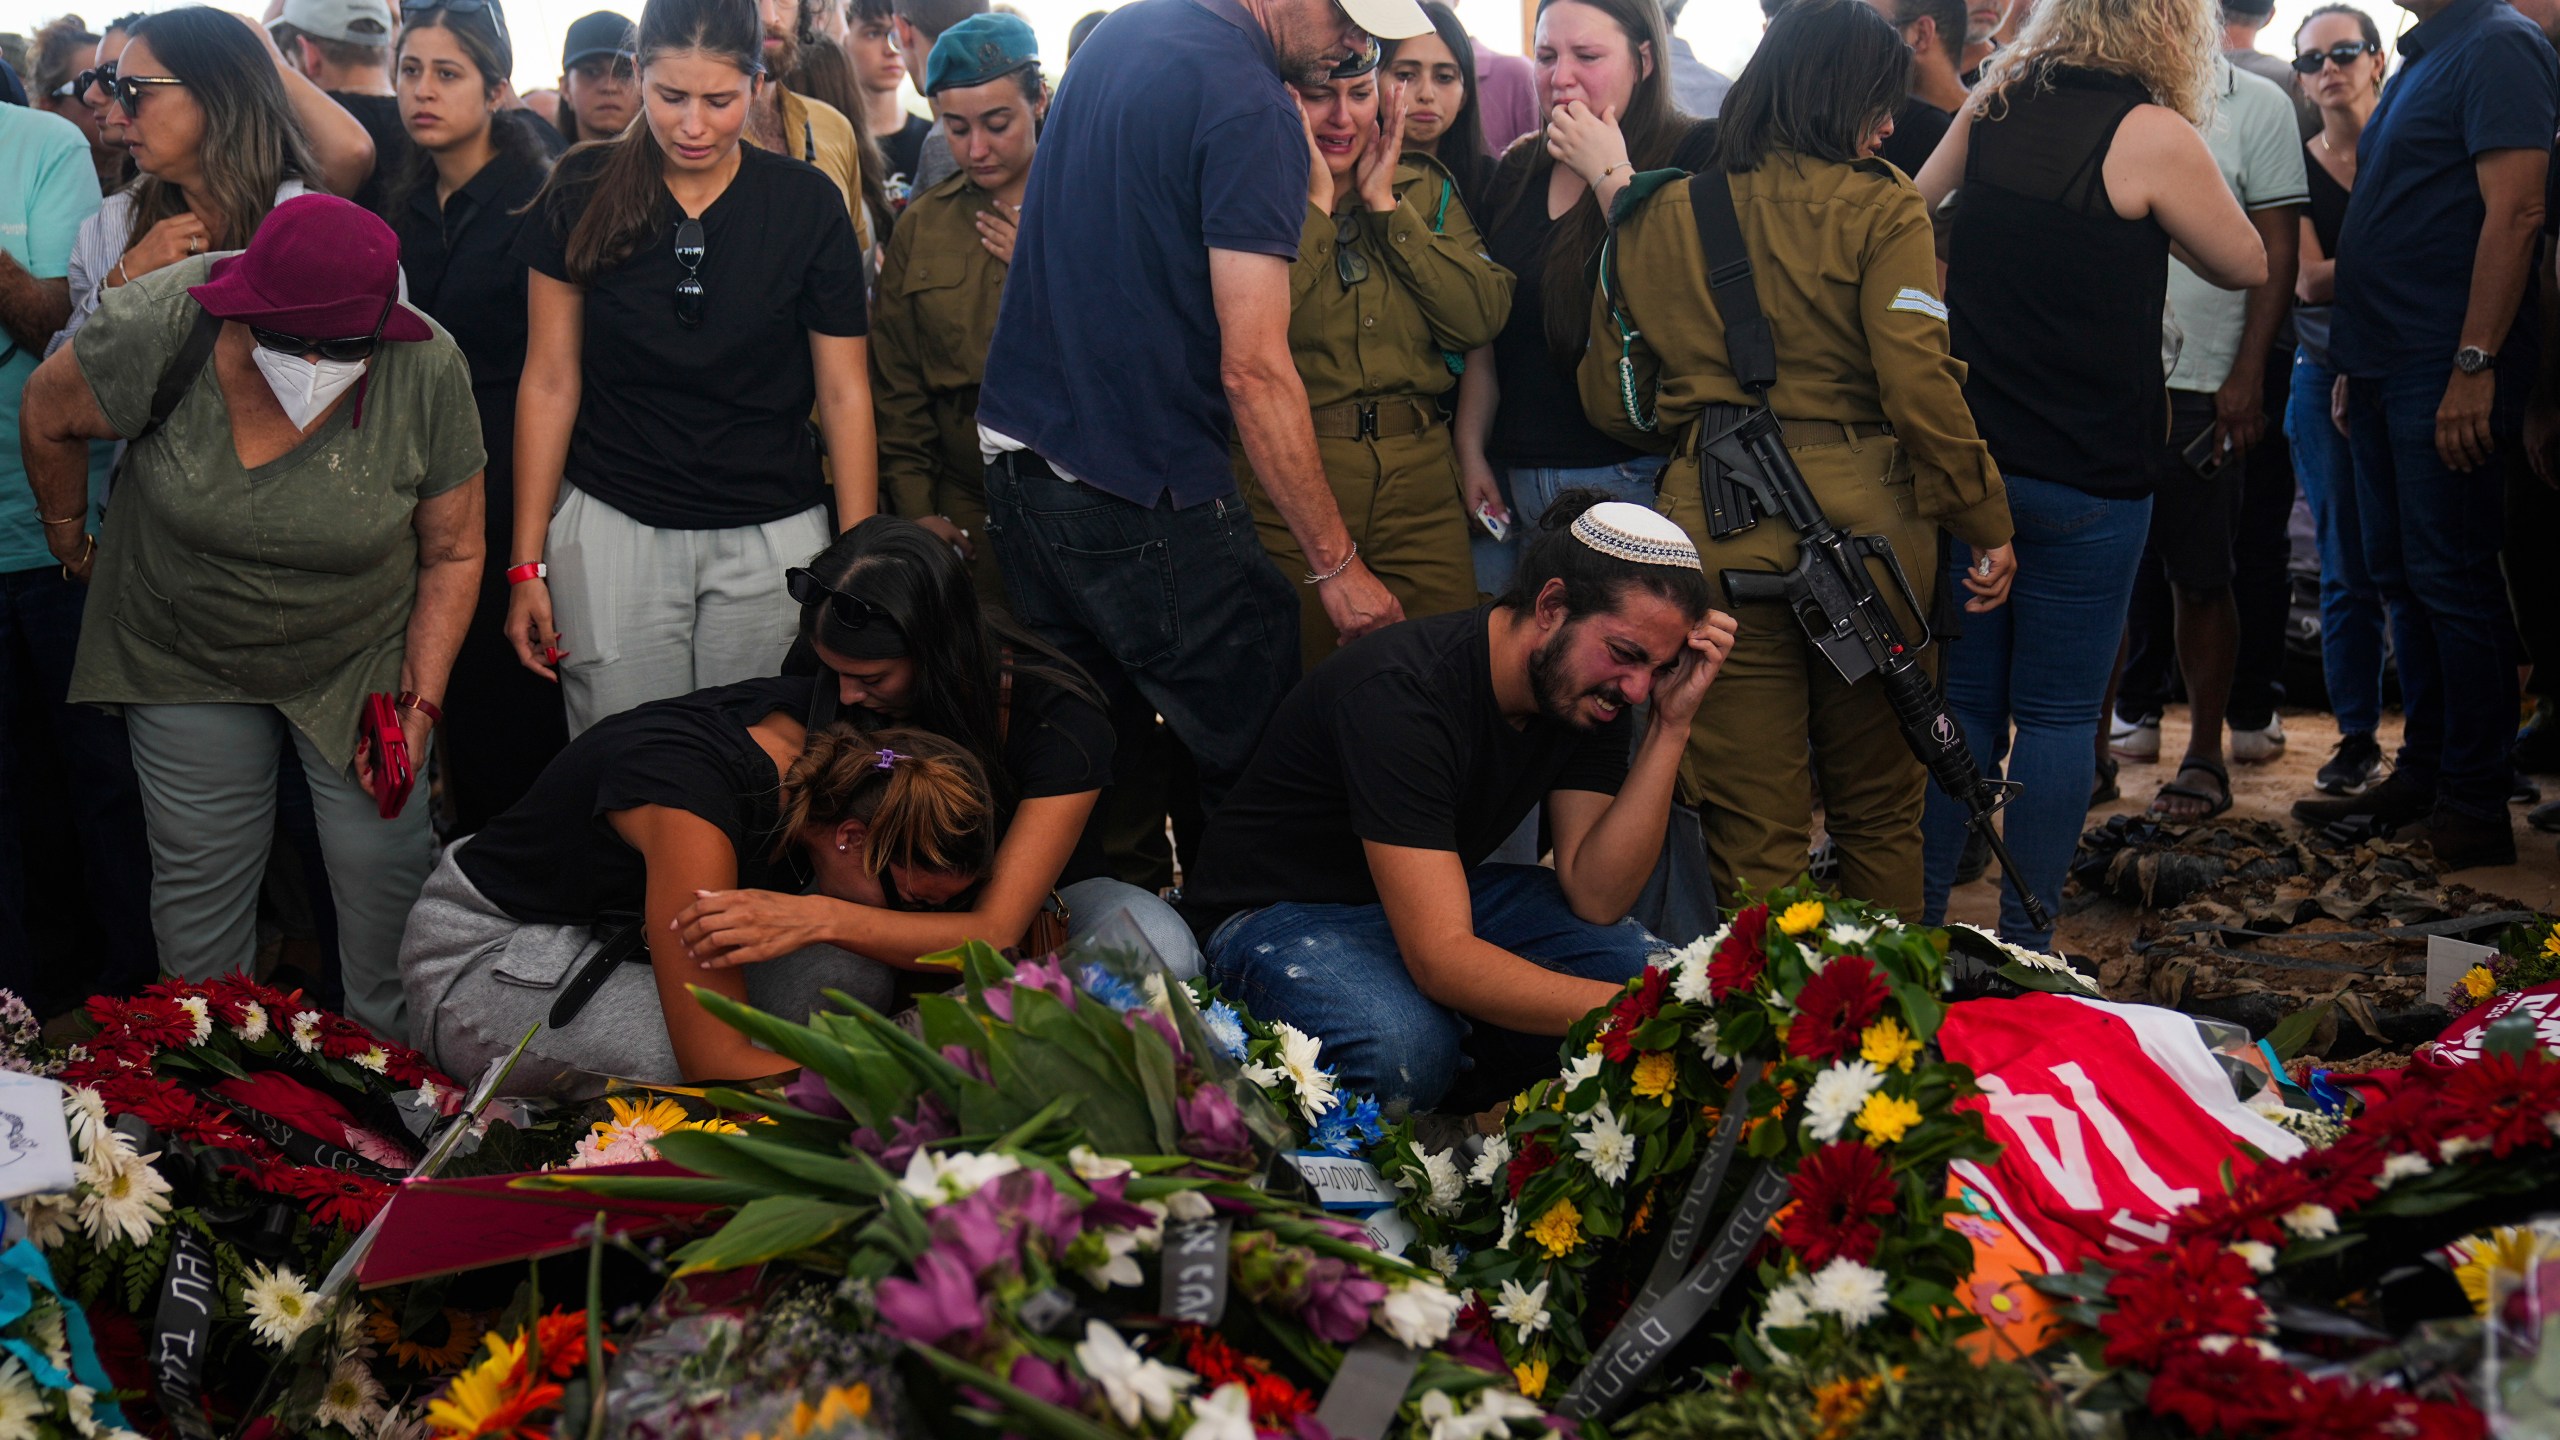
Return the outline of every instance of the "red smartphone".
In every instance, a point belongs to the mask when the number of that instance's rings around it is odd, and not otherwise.
[[[367,758],[374,777],[374,791],[381,819],[397,818],[416,783],[414,767],[394,696],[379,692],[367,695],[359,724],[359,747]]]

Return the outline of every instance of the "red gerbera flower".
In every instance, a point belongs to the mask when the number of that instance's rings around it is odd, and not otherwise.
[[[1872,962],[1865,957],[1849,955],[1834,958],[1804,986],[1797,999],[1799,1012],[1788,1030],[1787,1047],[1792,1056],[1825,1060],[1858,1051],[1862,1034],[1890,997],[1890,987]]]
[[[2489,1141],[2493,1158],[2504,1159],[2517,1149],[2551,1144],[2555,1136],[2544,1117],[2560,1111],[2560,1065],[2537,1050],[2525,1056],[2503,1053],[2482,1055],[2477,1061],[2449,1072],[2442,1081],[2439,1112],[2448,1122],[2445,1133]]]
[[[2185,1353],[2205,1336],[2254,1337],[2266,1326],[2267,1311],[2250,1287],[2255,1278],[2245,1261],[2210,1242],[2195,1241],[2151,1250],[2110,1280],[2106,1293],[2120,1307],[2102,1317],[2099,1328],[2106,1340],[2105,1359],[2108,1365],[2157,1369],[2173,1354]]]
[[[1543,1135],[1533,1135],[1524,1141],[1519,1152],[1514,1156],[1507,1171],[1509,1197],[1516,1200],[1529,1180],[1554,1163],[1555,1154]]]
[[[1659,1014],[1667,988],[1667,976],[1660,967],[1648,965],[1635,988],[1626,991],[1612,1004],[1609,1018],[1600,1035],[1604,1056],[1613,1063],[1627,1063],[1634,1058],[1634,1034],[1639,1027]]]
[[[2307,1383],[2304,1376],[2282,1363],[2266,1359],[2251,1346],[2236,1344],[2216,1355],[2188,1347],[2168,1356],[2151,1382],[2146,1400],[2153,1414],[2182,1420],[2195,1435],[2244,1434],[2256,1426],[2281,1420],[2301,1402]]]
[[[317,1223],[356,1229],[368,1224],[389,1198],[392,1187],[363,1177],[309,1167],[277,1165],[258,1176],[263,1189],[303,1201]]]
[[[1731,994],[1749,989],[1758,979],[1765,963],[1764,937],[1770,913],[1765,905],[1754,905],[1737,913],[1724,939],[1717,945],[1709,963],[1710,999],[1719,1002]]]
[[[104,995],[92,997],[87,1003],[87,1014],[102,1027],[99,1041],[111,1045],[123,1039],[154,1048],[181,1046],[191,1041],[195,1030],[195,1018],[172,999],[147,994],[133,999]]]
[[[1882,1235],[1872,1218],[1892,1215],[1895,1210],[1894,1184],[1889,1169],[1874,1149],[1856,1142],[1836,1142],[1805,1155],[1793,1178],[1794,1203],[1778,1238],[1801,1257],[1807,1270],[1817,1269],[1843,1256],[1863,1264],[1872,1259]]]

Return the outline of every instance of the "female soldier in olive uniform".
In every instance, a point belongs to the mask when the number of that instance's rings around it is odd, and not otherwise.
[[[883,494],[893,512],[918,521],[964,549],[982,602],[1002,608],[1006,602],[991,543],[984,538],[985,504],[976,420],[977,395],[1000,304],[1021,202],[1047,98],[1032,29],[1016,16],[990,13],[970,17],[943,33],[929,54],[924,93],[936,98],[960,171],[912,199],[893,232],[876,285],[871,343]]]
[[[1779,378],[1768,394],[1793,458],[1828,516],[1854,533],[1886,535],[1925,607],[1931,602],[1940,526],[1971,543],[1993,567],[1968,576],[1969,610],[1986,611],[2004,601],[2013,566],[2005,491],[1962,397],[1962,366],[1951,358],[1928,215],[1911,183],[1873,155],[1902,96],[1909,54],[1887,22],[1862,0],[1801,0],[1781,11],[1724,106],[1717,162],[1728,174],[1761,305],[1775,334]],[[1880,685],[1844,686],[1783,604],[1733,605],[1722,572],[1791,570],[1798,538],[1780,516],[1718,541],[1707,530],[1696,455],[1710,420],[1728,425],[1751,400],[1733,378],[1685,177],[1672,170],[1635,178],[1620,197],[1579,389],[1592,422],[1629,443],[1674,452],[1657,504],[1697,541],[1718,607],[1735,611],[1741,630],[1713,697],[1696,718],[1682,776],[1682,798],[1697,800],[1719,894],[1779,886],[1805,871],[1816,775],[1846,894],[1909,912],[1921,905],[1924,772],[1903,741]],[[1879,590],[1898,596],[1888,572],[1870,562]],[[1922,631],[1893,601],[1908,637]]]
[[[1309,205],[1292,284],[1291,344],[1308,396],[1326,474],[1360,556],[1414,618],[1466,608],[1478,600],[1454,446],[1437,399],[1456,384],[1455,357],[1489,342],[1507,315],[1514,277],[1490,260],[1445,168],[1420,152],[1397,155],[1403,120],[1400,95],[1381,108],[1374,50],[1363,73],[1300,89],[1312,150]],[[1308,572],[1303,554],[1238,449],[1235,466],[1268,554],[1293,581]],[[1304,660],[1310,667],[1332,652],[1337,638],[1312,585],[1301,587]]]

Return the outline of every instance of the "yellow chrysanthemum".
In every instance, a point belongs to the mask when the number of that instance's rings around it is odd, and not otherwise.
[[[1874,1377],[1853,1379],[1845,1378],[1817,1387],[1814,1393],[1815,1418],[1823,1427],[1818,1433],[1819,1440],[1838,1440],[1854,1432],[1882,1382]]]
[[[1880,1067],[1910,1072],[1923,1049],[1921,1043],[1893,1017],[1888,1016],[1879,1019],[1862,1032],[1861,1058]]]
[[[446,1436],[475,1436],[481,1434],[491,1421],[514,1403],[509,1388],[522,1364],[525,1340],[522,1334],[509,1338],[492,1333],[484,1337],[488,1355],[454,1376],[443,1395],[429,1402],[426,1419],[431,1432]]]
[[[2496,990],[2496,978],[2486,966],[2475,965],[2461,977],[2460,982],[2463,989],[2475,1000],[2487,999]]]
[[[2560,958],[2560,925],[2556,925],[2546,936],[2542,949],[2544,956]]]
[[[1890,1096],[1880,1091],[1869,1096],[1856,1117],[1856,1125],[1868,1136],[1870,1144],[1897,1143],[1910,1128],[1920,1123],[1922,1118],[1920,1108],[1910,1100]]]
[[[1808,899],[1789,906],[1778,918],[1778,928],[1788,936],[1801,936],[1810,932],[1821,924],[1825,916],[1825,908],[1822,902]]]
[[[1581,1214],[1569,1199],[1559,1199],[1525,1230],[1526,1237],[1540,1245],[1550,1259],[1559,1258],[1579,1248],[1582,1243]]]
[[[1633,1069],[1632,1090],[1637,1097],[1658,1099],[1666,1108],[1674,1102],[1677,1081],[1677,1060],[1670,1051],[1654,1051],[1640,1055]]]
[[[1548,1382],[1551,1368],[1548,1362],[1541,1357],[1531,1356],[1512,1368],[1520,1392],[1524,1397],[1535,1399],[1541,1396]]]
[[[2501,1227],[2461,1243],[2462,1258],[2453,1273],[2478,1313],[2486,1315],[2490,1304],[2493,1278],[2503,1275],[2513,1282],[2533,1272],[2542,1263],[2560,1258],[2560,1238],[2530,1227]]]

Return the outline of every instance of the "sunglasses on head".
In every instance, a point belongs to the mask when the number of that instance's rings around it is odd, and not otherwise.
[[[678,282],[675,293],[675,313],[679,323],[687,328],[697,327],[703,320],[708,296],[698,276],[699,267],[706,257],[704,229],[698,218],[686,217],[677,226],[675,238],[675,258],[688,272]]]
[[[142,95],[149,87],[172,86],[184,86],[187,82],[176,76],[141,76],[120,75],[102,83],[108,94],[130,119],[137,117]]]
[[[313,340],[255,326],[249,326],[254,341],[263,349],[297,357],[315,354],[325,360],[344,363],[367,359],[375,352],[385,329],[391,308],[396,302],[396,297],[387,301],[372,333],[364,336],[337,339]]]
[[[501,41],[511,40],[501,5],[495,0],[409,0],[400,7],[404,24],[414,17],[441,10],[454,15],[482,14]]]
[[[2292,68],[2298,73],[2305,75],[2317,74],[2326,64],[2333,63],[2343,69],[2365,54],[2378,54],[2381,47],[2361,41],[2339,43],[2324,50],[2307,51],[2297,55],[2291,62]]]
[[[830,618],[846,630],[858,632],[876,621],[886,627],[895,628],[896,623],[887,612],[858,596],[832,588],[807,568],[793,568],[786,571],[786,588],[791,600],[804,607],[824,603],[828,608]]]

